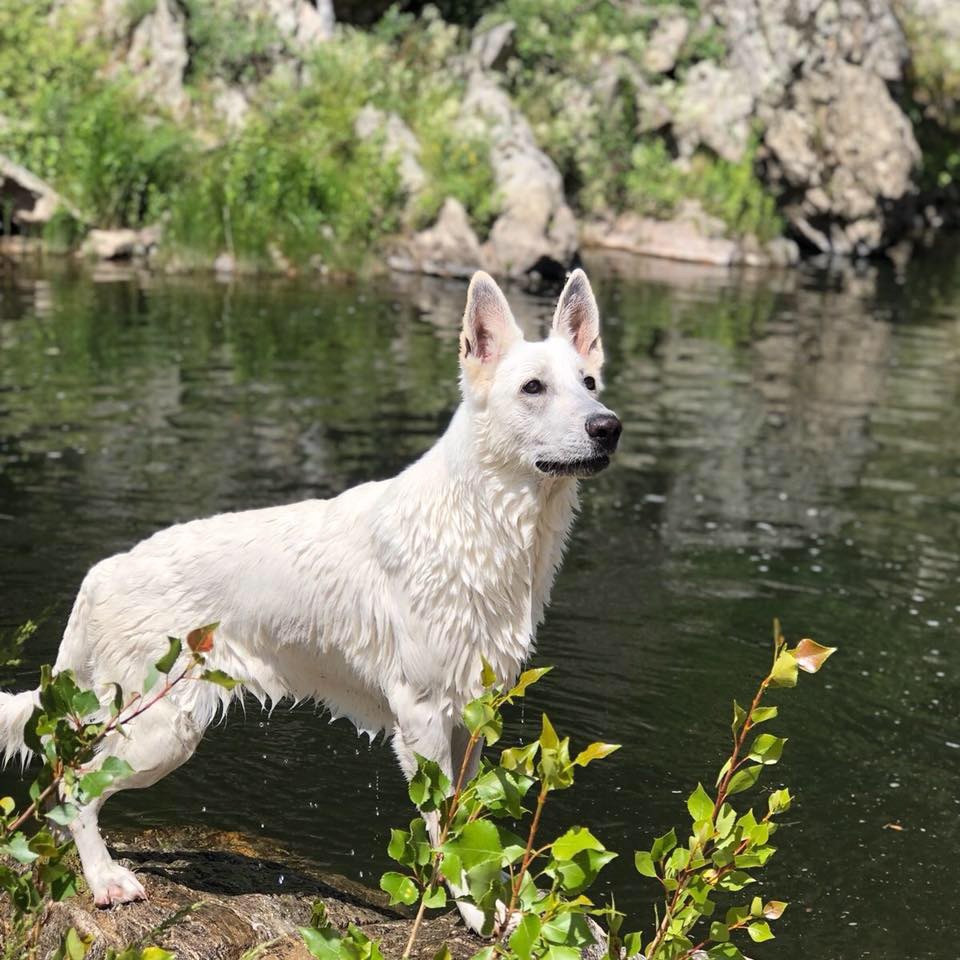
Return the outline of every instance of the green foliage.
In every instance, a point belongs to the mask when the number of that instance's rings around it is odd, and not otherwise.
[[[769,794],[765,811],[758,817],[752,807],[741,813],[728,799],[753,787],[765,768],[778,764],[787,740],[766,732],[753,736],[753,728],[777,717],[777,708],[760,704],[769,687],[795,687],[799,671],[816,673],[834,650],[805,638],[790,649],[775,621],[771,669],[759,685],[748,710],[733,701],[732,751],[720,770],[712,794],[700,783],[686,800],[690,821],[688,840],[681,843],[674,828],[634,855],[638,874],[659,881],[664,895],[664,906],[656,919],[655,933],[649,942],[635,934],[637,945],[644,941],[647,960],[689,960],[697,950],[705,950],[710,960],[742,960],[743,955],[730,936],[744,932],[755,943],[774,938],[768,921],[779,919],[788,904],[755,896],[743,903],[743,889],[756,882],[751,871],[766,864],[776,851],[770,840],[780,825],[774,819],[789,809],[793,798],[785,787]],[[723,904],[724,914],[717,913],[722,898],[736,902]]]
[[[769,194],[755,172],[757,142],[752,141],[741,160],[734,163],[702,150],[685,167],[674,162],[664,141],[659,137],[648,137],[637,142],[631,154],[631,165],[624,179],[624,204],[628,208],[649,216],[669,217],[685,199],[698,200],[705,212],[720,219],[734,236],[752,235],[762,242],[771,240],[782,232],[783,223],[777,212],[775,199]]]
[[[211,635],[216,625],[210,625],[188,635],[189,655],[182,659],[183,642],[171,637],[167,653],[154,664],[144,691],[127,697],[116,684],[112,699],[102,701],[94,691],[80,689],[71,670],[54,674],[48,665],[41,669],[39,703],[25,729],[25,742],[42,760],[41,769],[29,788],[30,805],[18,811],[12,798],[0,797],[0,886],[9,900],[9,910],[0,916],[0,959],[5,960],[34,960],[37,955],[39,934],[50,903],[67,899],[77,893],[78,879],[72,865],[73,843],[62,840],[62,832],[87,804],[134,771],[124,759],[102,755],[101,749],[110,735],[123,735],[126,728],[182,682],[210,679],[223,685],[221,672],[203,670],[206,654],[212,647]],[[93,938],[80,936],[72,927],[65,933],[53,960],[84,960]],[[173,954],[159,948],[137,944],[120,951],[108,950],[105,960],[173,960]],[[34,627],[29,622],[19,629],[19,637],[29,636]],[[158,934],[177,918],[176,914],[151,933]],[[166,678],[158,690],[147,697],[161,674]]]
[[[768,687],[794,687],[799,672],[816,673],[834,650],[806,639],[789,649],[775,621],[772,666],[746,709],[733,702],[732,749],[711,791],[699,783],[686,800],[689,830],[670,829],[633,857],[638,874],[660,882],[665,899],[650,936],[623,932],[625,917],[613,904],[597,908],[587,895],[603,867],[615,857],[588,828],[574,825],[546,844],[539,836],[542,813],[550,794],[573,786],[576,769],[611,755],[618,746],[600,742],[588,745],[572,759],[569,738],[560,736],[544,713],[538,739],[503,749],[496,763],[485,757],[475,777],[466,779],[471,751],[500,742],[503,730],[502,708],[522,696],[548,669],[526,671],[512,688],[500,687],[487,664],[483,671],[484,693],[465,707],[463,720],[470,737],[464,760],[452,783],[436,763],[421,757],[408,789],[412,803],[438,820],[433,843],[423,816],[412,820],[408,830],[392,829],[387,853],[401,868],[383,874],[381,884],[393,904],[419,905],[403,956],[411,955],[425,911],[448,903],[444,882],[460,900],[474,904],[485,914],[485,930],[494,940],[472,960],[577,960],[583,947],[595,941],[592,922],[606,921],[608,960],[644,953],[648,960],[689,960],[701,949],[713,960],[744,960],[732,938],[745,936],[755,943],[774,938],[769,922],[780,918],[788,904],[741,893],[776,851],[770,840],[779,827],[776,818],[790,809],[792,798],[787,787],[770,792],[763,812],[736,809],[729,799],[753,787],[764,770],[780,761],[787,739],[753,729],[778,717],[776,707],[761,704]],[[343,935],[330,924],[322,904],[317,904],[311,925],[300,930],[311,954],[322,960],[380,959],[377,946],[352,926]]]

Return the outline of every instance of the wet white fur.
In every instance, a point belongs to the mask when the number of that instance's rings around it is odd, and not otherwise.
[[[577,479],[546,476],[534,466],[537,460],[574,461],[591,457],[595,449],[583,426],[589,415],[609,412],[583,383],[586,375],[599,379],[602,360],[596,305],[584,273],[576,271],[560,299],[551,336],[536,344],[524,340],[497,285],[483,273],[471,282],[461,341],[462,402],[443,437],[416,462],[392,479],[362,484],[334,498],[216,516],[170,527],[93,567],[83,581],[64,634],[54,670],[72,669],[81,684],[102,690],[115,681],[128,691],[140,688],[148,666],[167,650],[167,637],[219,620],[208,666],[226,671],[263,702],[314,699],[367,732],[389,731],[404,774],[415,771],[415,752],[436,759],[449,773],[460,766],[464,739],[458,723],[463,706],[477,694],[482,656],[505,681],[513,678],[530,653],[577,504]],[[130,738],[108,740],[103,753],[122,756],[138,771],[119,788],[148,786],[191,757],[205,729],[232,696],[212,683],[186,683],[129,727]],[[88,806],[72,826],[88,883],[101,905],[142,897],[143,889],[130,871],[113,863],[99,835],[96,821],[101,801]],[[0,744],[8,755],[23,748],[22,732],[36,698],[32,693],[0,695]],[[544,394],[529,397],[520,387],[534,377],[547,385]]]

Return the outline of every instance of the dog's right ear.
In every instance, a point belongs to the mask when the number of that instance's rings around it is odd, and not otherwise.
[[[494,366],[512,344],[522,337],[506,299],[496,282],[486,272],[478,271],[473,276],[469,286],[460,339],[460,361],[463,368]]]

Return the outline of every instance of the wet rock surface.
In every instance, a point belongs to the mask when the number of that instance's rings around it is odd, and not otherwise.
[[[281,960],[306,960],[310,956],[298,935],[298,927],[308,924],[314,902],[322,899],[331,922],[341,930],[354,923],[370,937],[378,939],[386,956],[399,956],[409,934],[411,919],[387,905],[387,896],[339,876],[326,874],[316,865],[265,839],[199,828],[177,828],[111,835],[107,841],[123,864],[135,870],[146,889],[150,900],[107,910],[96,909],[88,892],[52,907],[42,940],[42,956],[54,948],[64,931],[73,925],[80,934],[93,937],[90,960],[100,960],[108,949],[139,942],[161,946],[176,952],[178,960],[238,960],[248,949],[262,947],[259,957]],[[455,960],[471,956],[484,944],[465,930],[455,909],[429,919],[422,925],[415,956],[432,957],[443,943],[448,944]]]

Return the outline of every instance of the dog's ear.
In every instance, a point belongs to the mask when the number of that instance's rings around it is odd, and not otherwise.
[[[517,325],[504,295],[494,280],[485,272],[479,271],[474,274],[469,286],[460,341],[460,355],[461,363],[495,364],[515,340],[522,339],[522,333]]]
[[[560,296],[553,320],[553,330],[570,341],[581,356],[598,364],[603,363],[603,353],[600,332],[598,307],[589,281],[583,270],[578,268],[570,276]]]

